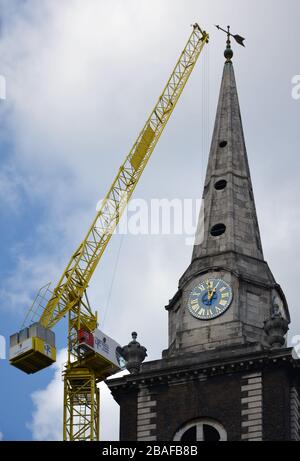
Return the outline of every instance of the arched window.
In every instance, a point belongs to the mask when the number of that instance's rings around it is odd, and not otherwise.
[[[192,442],[197,441],[206,441],[210,442],[217,441],[227,441],[227,436],[226,431],[222,425],[215,421],[210,419],[203,419],[199,420],[195,420],[184,425],[181,429],[177,431],[174,437],[174,441]]]

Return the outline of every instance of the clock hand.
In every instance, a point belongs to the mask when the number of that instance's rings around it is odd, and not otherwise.
[[[214,288],[211,292],[210,291],[208,295],[208,299],[210,302],[211,300],[210,305],[213,299],[214,295],[216,292],[216,288]]]
[[[213,297],[214,293],[215,292],[211,291],[209,297],[209,299],[210,301]]]

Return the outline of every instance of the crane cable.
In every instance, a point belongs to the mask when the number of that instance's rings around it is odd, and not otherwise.
[[[116,259],[114,265],[111,282],[108,294],[107,299],[103,313],[103,320],[101,323],[103,327],[104,327],[108,311],[110,307],[111,299],[115,280],[119,262],[121,250],[123,245],[125,233],[122,233],[120,238],[119,249],[118,247]]]

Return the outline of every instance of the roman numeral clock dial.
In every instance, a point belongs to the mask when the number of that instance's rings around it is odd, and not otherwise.
[[[196,318],[202,320],[209,320],[214,319],[224,314],[230,306],[232,301],[232,289],[226,282],[220,279],[210,279],[198,284],[190,293],[188,304],[188,311]]]

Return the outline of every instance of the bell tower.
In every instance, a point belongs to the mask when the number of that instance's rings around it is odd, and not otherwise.
[[[300,365],[292,349],[287,348],[286,336],[290,320],[288,307],[283,291],[277,283],[264,259],[246,149],[234,70],[232,61],[233,55],[228,28],[224,68],[204,188],[202,205],[191,263],[179,281],[178,291],[166,307],[169,321],[169,343],[160,360],[136,365],[130,375],[107,381],[113,396],[120,406],[120,439],[154,441],[225,441],[300,440]],[[131,343],[127,349],[129,363],[145,356],[138,343]]]
[[[256,343],[258,348],[266,345],[267,340],[263,325],[270,316],[274,308],[274,304],[279,305],[282,316],[289,322],[288,308],[285,297],[280,287],[276,282],[267,264],[264,260],[246,149],[234,70],[232,61],[233,53],[228,39],[225,55],[226,61],[224,67],[215,124],[209,157],[196,239],[191,264],[179,282],[179,290],[167,307],[169,314],[169,343],[168,356],[221,348],[244,346]]]

